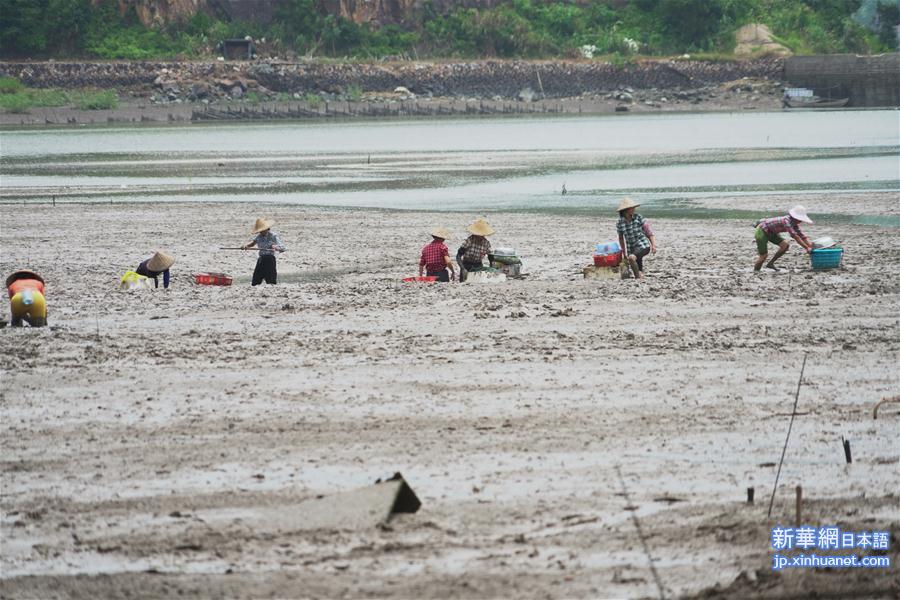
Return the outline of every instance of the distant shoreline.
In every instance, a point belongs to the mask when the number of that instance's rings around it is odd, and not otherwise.
[[[0,112],[0,125],[10,126],[118,123],[162,123],[219,120],[257,120],[532,114],[601,114],[617,112],[651,112],[771,110],[780,108],[783,60],[770,58],[744,61],[644,60],[620,64],[597,61],[492,61],[375,64],[331,63],[217,62],[213,63],[97,62],[0,62],[0,75],[15,78],[30,89],[115,90],[121,102],[117,108],[102,110],[79,110],[72,107],[35,107],[19,113]]]
[[[651,114],[686,112],[729,112],[749,110],[769,111],[781,109],[780,96],[770,95],[751,98],[705,100],[696,103],[672,102],[661,92],[666,101],[650,99],[630,104],[599,98],[565,98],[534,101],[438,98],[392,101],[337,101],[314,107],[302,102],[262,102],[254,104],[231,102],[209,105],[190,103],[174,105],[150,105],[133,102],[122,103],[118,108],[102,110],[81,110],[69,107],[33,108],[26,113],[0,113],[0,126],[85,125],[117,124],[263,121],[356,119],[363,118],[426,118],[472,116],[554,115]]]

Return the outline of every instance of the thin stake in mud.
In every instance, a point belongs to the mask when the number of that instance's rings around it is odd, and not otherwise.
[[[803,375],[807,358],[808,355],[805,352],[795,395],[795,399],[788,430],[777,472],[775,482],[771,496],[767,516],[767,518],[770,518],[777,486],[791,432],[796,412]]]
[[[636,508],[633,506],[619,465],[615,465],[615,469],[619,479],[622,492],[624,497],[634,525],[648,560],[650,569],[654,580],[658,589],[660,600],[666,600],[665,591],[658,573],[645,536],[643,533],[639,520],[636,514]]]

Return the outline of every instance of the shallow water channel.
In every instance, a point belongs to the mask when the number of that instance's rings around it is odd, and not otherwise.
[[[900,192],[900,112],[893,110],[838,111],[477,118],[297,122],[12,129],[1,131],[0,202],[32,202],[235,201],[419,210],[605,212],[627,194],[669,216],[745,217],[737,200],[733,209],[703,209],[692,201],[706,197],[789,194]],[[869,217],[867,222],[895,225],[896,217]]]

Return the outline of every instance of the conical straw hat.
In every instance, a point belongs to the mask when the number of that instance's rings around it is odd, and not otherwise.
[[[789,214],[792,217],[797,220],[805,223],[812,224],[813,222],[807,215],[805,207],[801,205],[797,205],[790,209]]]
[[[33,271],[26,269],[22,269],[14,272],[6,278],[6,286],[8,287],[15,281],[21,279],[36,279],[42,283],[46,283],[40,275]]]
[[[617,212],[620,212],[629,208],[636,207],[640,206],[640,204],[636,203],[629,197],[625,197],[620,203],[617,209]]]
[[[256,234],[271,228],[272,225],[274,225],[274,221],[266,219],[257,218],[254,226],[250,233]]]
[[[149,260],[146,267],[151,271],[159,272],[167,270],[175,263],[175,259],[171,256],[161,251],[156,251],[152,257]]]
[[[483,219],[478,219],[471,225],[467,229],[467,231],[475,235],[484,236],[488,236],[494,233],[494,231],[490,225]]]
[[[450,239],[450,233],[446,228],[442,227],[435,227],[431,232],[431,236],[445,240]]]

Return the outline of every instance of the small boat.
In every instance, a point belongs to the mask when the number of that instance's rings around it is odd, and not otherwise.
[[[788,108],[834,108],[847,106],[850,98],[829,99],[814,97],[806,97],[802,98],[795,97],[784,99],[784,106]]]

